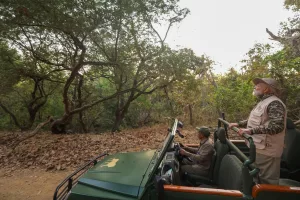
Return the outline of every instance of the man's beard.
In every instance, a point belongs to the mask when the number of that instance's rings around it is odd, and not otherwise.
[[[257,91],[258,90],[253,90],[253,93],[252,94],[257,97],[260,98],[263,96],[263,92]]]

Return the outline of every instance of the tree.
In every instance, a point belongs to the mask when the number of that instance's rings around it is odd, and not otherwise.
[[[300,86],[296,83],[300,83],[300,57],[291,58],[290,54],[286,50],[281,50],[267,57],[265,61],[269,64],[269,72],[271,76],[277,79],[280,83],[283,89],[281,91],[281,99],[285,102],[288,109],[288,116],[296,120],[300,120]]]
[[[16,69],[20,66],[20,62],[21,62],[19,55],[18,55],[16,50],[12,49],[10,49],[6,43],[2,42],[0,42],[0,80],[1,78],[0,87],[1,87],[0,94],[3,95],[7,94],[12,88],[14,85],[20,81],[20,76],[17,72],[16,74]]]
[[[105,0],[101,1],[82,1],[76,0],[60,1],[56,0],[52,1],[29,1],[5,0],[0,7],[1,15],[1,19],[3,19],[1,38],[9,42],[10,45],[17,46],[30,54],[37,60],[51,66],[52,71],[59,72],[64,71],[65,76],[63,90],[62,94],[64,106],[64,115],[54,121],[51,125],[53,133],[65,132],[65,125],[71,120],[72,115],[80,113],[104,101],[118,97],[128,92],[137,91],[148,92],[146,88],[139,90],[135,84],[131,87],[123,90],[119,87],[104,96],[101,93],[95,101],[84,103],[79,99],[76,106],[71,107],[71,101],[70,92],[76,80],[84,79],[86,72],[92,67],[99,69],[98,77],[110,80],[118,78],[121,85],[124,80],[120,78],[127,69],[122,67],[127,63],[119,59],[119,55],[128,56],[130,60],[136,63],[141,62],[140,68],[134,64],[131,67],[132,71],[138,72],[136,76],[140,75],[139,69],[143,68],[147,62],[157,55],[164,49],[163,44],[165,38],[160,37],[158,33],[154,28],[154,22],[163,22],[169,19],[170,24],[169,29],[173,23],[181,21],[189,11],[179,9],[177,0],[127,1],[116,0],[112,1]],[[145,56],[143,53],[143,48],[149,48],[152,53]],[[80,83],[78,80],[78,88],[81,88]],[[86,98],[80,95],[76,98]],[[122,45],[120,41],[126,41]],[[139,31],[136,30],[138,24]],[[128,43],[130,48],[126,47]]]
[[[299,73],[300,70],[299,65],[299,57],[292,53],[290,48],[286,46],[281,50],[274,52],[271,51],[272,47],[270,45],[256,44],[247,54],[248,58],[242,61],[246,64],[242,68],[244,71],[244,76],[251,80],[255,77],[270,77],[274,78],[279,81],[279,82],[282,87],[280,98],[286,103],[288,110],[288,115],[293,118],[298,119],[300,118],[299,111],[300,104],[299,103],[299,84],[294,84],[300,82],[300,78]]]
[[[283,46],[283,49],[275,53],[268,56],[265,60],[268,64],[271,76],[277,78],[280,82],[284,89],[282,92],[282,98],[285,102],[287,104],[289,117],[299,120],[300,118],[300,107],[299,84],[294,84],[300,82],[299,68],[300,46],[300,21],[299,10],[300,6],[299,1],[289,0],[285,0],[285,6],[289,9],[295,10],[295,17],[289,18],[287,22],[281,23],[281,28],[278,34],[276,35],[267,29],[267,33],[270,35],[270,39],[276,41]]]
[[[285,7],[289,9],[291,8],[292,9],[296,11],[299,10],[300,6],[300,2],[297,0],[285,0],[284,3]]]
[[[201,56],[196,56],[194,52],[190,49],[185,49],[181,50],[180,49],[181,55],[177,61],[180,62],[188,68],[184,71],[181,71],[180,76],[182,77],[173,85],[167,88],[170,93],[170,97],[174,100],[176,107],[176,111],[175,115],[180,115],[185,110],[184,116],[188,115],[189,124],[193,125],[195,121],[199,122],[199,119],[195,120],[196,116],[200,116],[201,110],[202,109],[198,109],[205,106],[208,102],[206,96],[208,96],[210,91],[207,85],[207,76],[210,72],[213,62],[209,57],[203,55]]]
[[[254,105],[255,104],[255,100],[252,94],[253,89],[253,85],[251,81],[252,80],[251,76],[245,75],[246,74],[241,74],[232,68],[231,68],[229,72],[222,76],[218,77],[218,88],[215,90],[214,95],[215,102],[218,106],[222,112],[226,113],[227,117],[233,121],[244,119],[249,115],[249,112]]]
[[[268,76],[268,63],[264,60],[267,56],[271,55],[271,51],[272,47],[268,44],[259,44],[259,43],[254,45],[254,47],[249,50],[246,54],[247,58],[240,62],[244,65],[240,68],[243,70],[244,74],[249,76],[249,79],[261,76],[262,77]]]
[[[22,58],[14,49],[9,49],[9,47],[3,43],[1,44],[0,53],[1,57],[0,60],[1,66],[0,68],[2,72],[1,75],[1,84],[2,88],[0,102],[0,106],[12,119],[16,126],[22,130],[26,130],[30,129],[35,121],[36,115],[39,111],[45,104],[49,95],[51,94],[54,89],[49,87],[50,85],[45,86],[45,80],[50,77],[50,73],[46,74],[42,72],[44,67],[40,65],[29,57]],[[19,115],[19,118],[16,114],[18,104],[20,104],[20,109],[25,108],[28,115]],[[50,91],[46,91],[49,89]]]

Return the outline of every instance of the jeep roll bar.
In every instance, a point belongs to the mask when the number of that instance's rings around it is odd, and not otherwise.
[[[93,164],[92,166],[95,166],[100,158],[101,158],[108,155],[106,152],[95,157],[89,161],[79,168],[60,183],[57,187],[54,193],[53,200],[63,200],[67,199],[68,194],[73,187],[77,184],[79,177],[85,173],[91,166],[91,164]]]
[[[256,147],[254,143],[253,138],[248,134],[245,133],[241,136],[250,142],[249,143],[249,158],[238,149],[231,141],[227,139],[227,143],[230,148],[236,152],[239,157],[243,160],[245,166],[246,166],[253,170],[249,172],[251,176],[254,176],[258,174],[259,170],[259,169],[254,166],[253,163],[255,162],[256,158]],[[219,122],[218,125],[220,128],[220,124],[223,123],[225,127],[228,127],[230,123],[221,118],[219,118],[218,121]],[[239,132],[239,128],[235,127],[230,128],[235,132]]]

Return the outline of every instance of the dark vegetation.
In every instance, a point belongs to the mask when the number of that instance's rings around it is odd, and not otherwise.
[[[40,128],[56,133],[81,133],[110,131],[115,132],[125,128],[134,128],[164,122],[171,117],[178,117],[190,125],[215,123],[216,118],[225,111],[228,120],[233,121],[246,118],[255,101],[251,94],[253,86],[251,80],[255,77],[274,77],[283,85],[282,98],[286,103],[289,117],[299,123],[300,115],[300,22],[298,1],[285,1],[285,6],[295,12],[295,16],[282,24],[279,33],[273,33],[267,29],[265,33],[283,47],[277,51],[269,44],[255,44],[249,51],[245,60],[241,61],[241,71],[231,70],[221,76],[212,72],[214,61],[204,55],[197,55],[190,49],[172,49],[164,42],[173,26],[180,23],[189,13],[188,9],[178,7],[178,0],[143,0],[139,1],[103,0],[55,0],[51,1],[39,0],[2,0],[0,6],[0,116],[0,130],[19,130],[24,131],[33,130],[32,135],[36,134]],[[159,24],[167,24],[168,29],[164,33],[160,33],[157,28]]]

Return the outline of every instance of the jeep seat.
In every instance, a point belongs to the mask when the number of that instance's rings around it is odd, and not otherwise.
[[[229,190],[238,190],[242,192],[243,188],[243,171],[242,173],[243,167],[243,163],[234,155],[230,155],[228,154],[223,157],[220,167],[217,179],[217,184],[215,185],[200,185],[200,187],[205,188],[215,188]],[[251,181],[254,179],[250,178],[252,179],[246,178],[248,179],[244,181]]]
[[[212,160],[211,165],[209,170],[209,174],[208,177],[197,175],[195,174],[185,173],[185,177],[188,182],[189,183],[194,186],[196,186],[202,184],[210,184],[212,183],[212,179],[214,170],[214,167],[216,159],[216,153],[215,151],[212,157]]]
[[[214,170],[213,177],[213,183],[217,183],[217,182],[219,175],[220,168],[222,160],[227,153],[228,155],[229,150],[229,146],[227,144],[225,132],[224,127],[223,129],[222,127],[218,129],[215,136],[216,136],[218,140],[216,141],[214,145],[216,153],[216,158]]]
[[[222,159],[229,152],[229,148],[226,142],[225,130],[221,126],[216,132],[214,136],[215,137],[215,141],[214,145],[215,153],[212,159],[212,162],[209,171],[209,176],[205,177],[194,174],[185,173],[186,180],[190,183],[195,186],[202,184],[206,184],[210,185],[212,184],[216,184]]]
[[[300,145],[300,132],[292,121],[291,119],[287,119],[287,123],[285,139],[285,146],[281,159],[281,178],[287,178],[292,179],[298,181],[300,181],[300,159],[298,159],[300,152],[299,143]]]
[[[217,179],[217,182],[218,188],[223,189],[234,190],[238,190],[242,191],[243,186],[243,178],[242,169],[243,165],[242,163],[236,156],[227,154],[229,155],[224,156],[221,163]]]
[[[294,180],[288,179],[279,179],[279,185],[284,186],[296,187],[300,187],[300,182]]]

